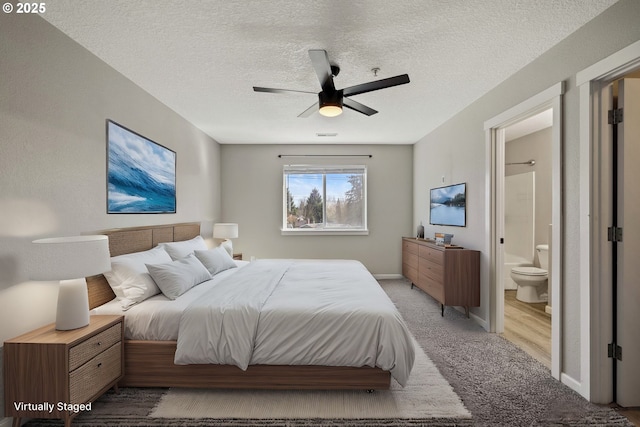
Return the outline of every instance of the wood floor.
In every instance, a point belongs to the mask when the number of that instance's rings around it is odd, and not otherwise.
[[[551,315],[545,312],[546,303],[538,303],[530,304],[519,301],[515,298],[516,290],[505,290],[504,337],[518,346],[550,369],[551,365]],[[640,408],[622,408],[614,406],[616,410],[637,427],[640,427]]]
[[[503,337],[517,345],[530,355],[550,369],[551,367],[551,316],[545,312],[546,303],[535,303],[531,304],[522,302],[515,298],[516,294],[516,290],[505,290],[505,297],[504,322],[504,330]]]

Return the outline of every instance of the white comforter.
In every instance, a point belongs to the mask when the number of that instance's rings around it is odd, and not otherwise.
[[[324,261],[258,260],[241,269],[218,284],[197,300],[191,303],[183,313],[180,321],[175,364],[233,364],[244,370],[251,364],[292,365],[375,366],[389,371],[402,386],[406,383],[414,361],[414,350],[410,334],[400,314],[376,281],[360,262],[338,260]]]

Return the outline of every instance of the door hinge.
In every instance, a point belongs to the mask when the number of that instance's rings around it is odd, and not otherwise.
[[[608,110],[608,124],[610,124],[614,125],[623,122],[623,109],[622,108],[618,109]]]
[[[615,242],[622,242],[623,238],[623,229],[620,227],[608,227],[608,241]]]
[[[617,360],[622,361],[622,348],[614,343],[610,343],[609,345],[608,343],[608,357],[610,358],[614,358]]]

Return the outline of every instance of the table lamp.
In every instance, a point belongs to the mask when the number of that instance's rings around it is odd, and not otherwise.
[[[232,243],[230,239],[238,237],[238,224],[234,223],[215,223],[213,230],[213,237],[216,239],[223,239],[223,241],[220,245],[233,257],[233,250]]]
[[[89,324],[89,307],[87,287],[85,277],[103,273],[111,269],[108,237],[103,235],[77,236],[41,239],[33,241],[34,256],[30,271],[30,278],[34,280],[60,280],[57,305],[56,324],[56,330],[68,330],[80,328]]]

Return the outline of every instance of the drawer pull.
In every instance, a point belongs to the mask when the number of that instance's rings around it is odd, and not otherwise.
[[[102,365],[102,362],[101,362],[97,364],[97,366],[99,369]]]
[[[102,344],[102,342],[97,342],[97,346],[101,346]]]

